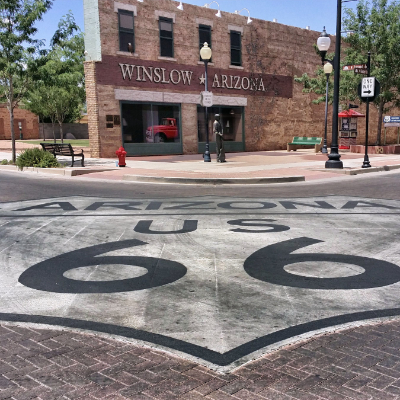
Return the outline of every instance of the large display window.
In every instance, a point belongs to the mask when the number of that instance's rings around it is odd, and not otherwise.
[[[121,105],[122,129],[123,143],[127,150],[129,155],[172,154],[180,154],[182,150],[181,138],[180,105],[148,103],[143,103],[123,102]]]
[[[215,106],[208,108],[208,114],[209,118],[208,122],[209,132],[209,140],[212,148],[216,140],[213,130],[213,123],[215,119],[215,114],[220,114],[224,140],[228,151],[244,151],[244,107]],[[198,106],[198,130],[199,152],[203,152],[203,147],[205,146],[206,138],[206,115],[204,107]]]

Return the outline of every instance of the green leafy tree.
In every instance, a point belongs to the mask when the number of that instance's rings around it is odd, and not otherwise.
[[[343,39],[347,45],[343,50],[344,54],[341,61],[341,69],[344,65],[365,64],[368,58],[368,52],[371,52],[371,76],[377,77],[381,85],[381,94],[375,99],[374,104],[378,110],[377,133],[376,143],[380,145],[383,114],[391,109],[400,106],[400,5],[399,1],[379,0],[360,0],[355,11],[349,9],[345,9],[345,17],[343,21],[343,29],[350,33]],[[342,71],[340,82],[339,101],[343,109],[348,108],[348,103],[356,101],[358,97],[358,86],[362,79],[362,75],[356,75],[352,72]],[[295,82],[303,84],[303,93],[314,93],[320,96],[312,102],[317,103],[325,101],[326,80],[323,70],[320,66],[316,71],[314,78],[305,73],[302,77],[295,77]],[[329,101],[333,101],[333,85],[330,85]],[[326,57],[332,59],[334,55]]]
[[[347,50],[347,60],[350,64],[361,59],[366,62],[368,52],[371,52],[371,76],[375,76],[380,82],[381,86],[381,93],[374,102],[378,109],[377,140],[377,144],[381,144],[381,134],[383,118],[383,114],[387,112],[391,109],[400,105],[400,5],[399,1],[380,0],[372,0],[372,2],[365,0],[360,0],[355,11],[348,9],[343,22],[344,29],[348,31],[352,32],[345,40],[349,46]]]
[[[302,84],[304,93],[314,93],[319,96],[311,102],[315,104],[319,104],[326,101],[326,76],[322,67],[320,65],[315,72],[315,77],[311,77],[307,74],[304,74],[300,77],[294,77],[295,82]],[[350,102],[357,102],[358,98],[357,93],[357,87],[362,77],[356,75],[352,72],[341,72],[341,78],[339,92],[339,103],[342,109],[347,109]],[[329,85],[328,100],[329,104],[332,104],[333,100],[333,92],[334,88],[333,81],[333,72],[330,77]],[[325,57],[330,60],[333,60],[335,54],[329,54]],[[348,63],[346,59],[341,61],[341,68]],[[320,54],[315,45],[315,50],[318,55]]]
[[[71,13],[62,18],[54,35],[51,42],[52,47],[50,51],[42,56],[41,64],[37,69],[35,76],[35,83],[30,91],[28,100],[24,106],[35,113],[51,120],[53,125],[53,135],[55,141],[54,125],[55,121],[59,124],[60,128],[61,141],[63,142],[63,124],[65,120],[75,120],[80,118],[85,100],[84,69],[83,65],[84,57],[84,42],[83,35],[80,31]]]
[[[0,0],[0,101],[6,102],[10,117],[12,145],[12,159],[14,163],[16,159],[15,143],[14,120],[14,110],[25,96],[31,83],[30,68],[34,63],[34,56],[37,52],[41,44],[41,42],[32,38],[38,30],[33,26],[52,5],[52,0]]]

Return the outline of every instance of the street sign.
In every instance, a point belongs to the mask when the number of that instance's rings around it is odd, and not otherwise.
[[[359,84],[358,89],[358,95],[361,99],[363,102],[367,102],[367,100],[372,101],[374,101],[377,96],[379,96],[380,92],[380,82],[375,78],[363,78],[363,82]],[[374,85],[373,96],[370,95],[373,93],[366,93],[371,89],[368,89],[367,84],[365,89],[363,88],[363,84],[364,80],[370,80],[371,79],[374,81]],[[364,91],[366,92],[364,95]]]
[[[357,65],[351,65],[343,66],[343,71],[352,71],[356,69],[367,69],[367,64],[361,64]]]
[[[201,105],[204,107],[212,107],[213,105],[213,94],[212,92],[208,92],[204,91],[202,92],[201,93]]]
[[[355,75],[356,74],[368,75],[368,69],[359,68],[355,68],[354,71]]]
[[[384,118],[384,122],[387,123],[400,123],[400,116],[385,116]]]
[[[375,77],[366,77],[368,78],[363,78],[361,83],[362,87],[361,92],[361,97],[364,98],[374,98],[375,96]]]

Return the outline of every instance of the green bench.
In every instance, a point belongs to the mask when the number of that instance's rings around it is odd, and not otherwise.
[[[317,153],[321,151],[322,145],[322,138],[316,137],[294,137],[292,143],[288,143],[287,146],[287,150],[288,152],[292,150],[295,151],[301,146],[315,146],[315,152]]]

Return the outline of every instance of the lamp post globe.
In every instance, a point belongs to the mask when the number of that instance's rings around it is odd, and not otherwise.
[[[212,51],[207,42],[206,41],[200,51],[200,55],[205,65],[205,91],[208,92],[208,63],[211,59],[212,55]],[[206,144],[204,156],[204,162],[211,162],[211,157],[209,147],[209,137],[208,114],[208,107],[205,107],[206,127]]]
[[[326,31],[325,26],[324,29],[317,41],[317,46],[319,51],[320,51],[322,58],[322,63],[324,63],[325,58],[326,54],[329,49],[331,44],[331,40],[329,36]]]
[[[206,41],[200,51],[200,55],[203,61],[208,61],[211,59],[212,55],[212,51],[207,42]]]
[[[329,62],[324,65],[324,72],[326,76],[327,74],[329,79],[329,75],[333,72],[333,67],[331,63]]]

